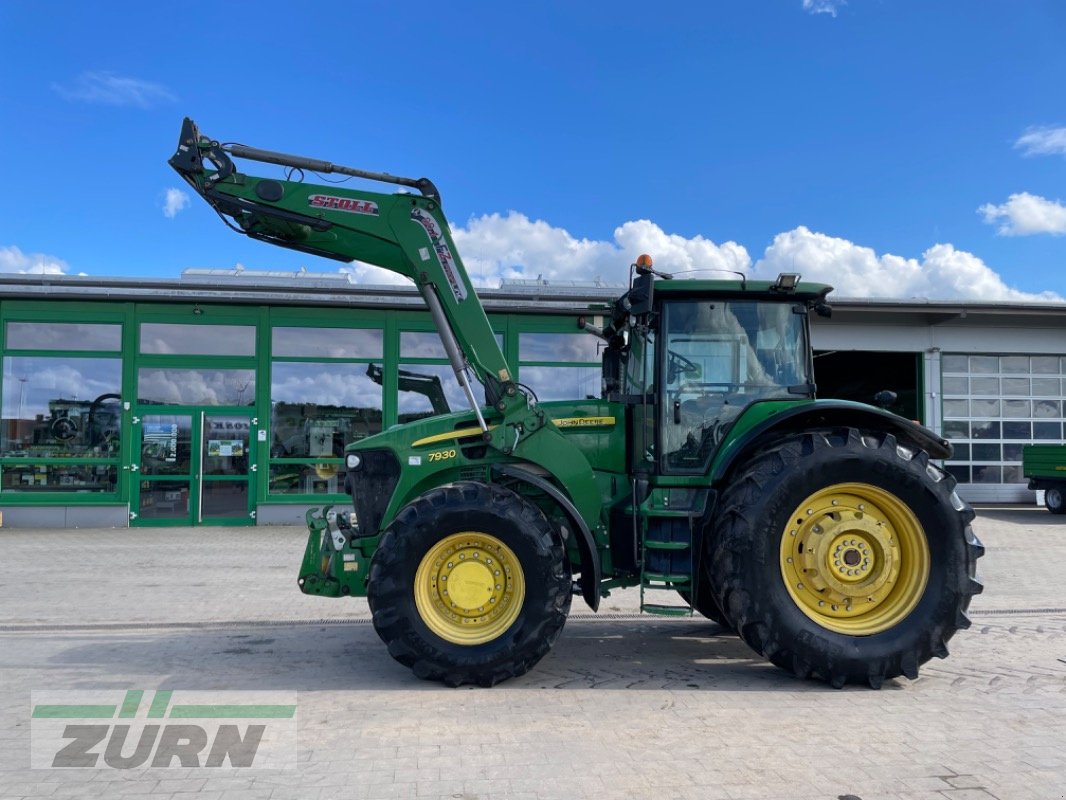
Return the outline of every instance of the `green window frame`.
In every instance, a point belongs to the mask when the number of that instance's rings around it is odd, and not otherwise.
[[[68,362],[88,361],[104,359],[118,362],[117,407],[110,413],[117,416],[118,447],[104,456],[78,456],[6,455],[0,452],[0,472],[19,471],[24,481],[27,474],[31,476],[30,487],[41,477],[47,478],[40,489],[0,488],[0,505],[112,505],[127,502],[128,484],[123,466],[129,463],[130,448],[128,419],[130,351],[129,344],[131,304],[72,301],[36,301],[6,300],[0,306],[0,358],[5,366],[9,359],[27,358],[62,359]],[[103,349],[60,349],[7,346],[8,323],[50,324],[116,325],[119,331],[118,347]],[[77,483],[80,476],[104,475],[113,488],[104,491],[94,490],[91,483]],[[9,388],[6,384],[14,377],[0,373],[0,397]],[[70,405],[84,405],[84,399],[69,399]],[[57,474],[59,483],[52,482]]]

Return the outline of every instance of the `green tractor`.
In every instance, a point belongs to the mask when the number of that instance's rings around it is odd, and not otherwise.
[[[433,183],[211,140],[186,118],[171,164],[231,227],[257,240],[346,262],[358,259],[410,278],[423,296],[470,409],[411,422],[346,446],[346,481],[354,513],[308,512],[309,537],[297,584],[308,595],[367,596],[375,628],[393,657],[424,679],[489,686],[528,671],[547,653],[562,631],[575,593],[594,610],[611,590],[639,586],[642,611],[660,615],[703,614],[741,636],[754,650],[797,677],[878,687],[889,677],[916,677],[922,662],[947,655],[946,641],[969,624],[965,611],[982,586],[974,572],[983,549],[969,527],[974,512],[954,492],[955,481],[932,461],[950,457],[951,445],[934,432],[880,409],[852,402],[816,400],[809,330],[810,314],[828,314],[827,287],[784,274],[776,280],[672,280],[642,255],[631,268],[631,288],[598,316],[575,323],[604,342],[600,398],[540,403],[508,364],[460,259]],[[406,187],[395,194],[303,183],[304,173],[334,173]],[[255,177],[236,171],[232,157],[286,166],[290,180]]]

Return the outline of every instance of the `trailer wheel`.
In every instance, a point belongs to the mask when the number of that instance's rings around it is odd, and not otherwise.
[[[970,623],[965,613],[972,596],[983,589],[974,569],[984,549],[969,528],[974,512],[954,493],[954,479],[928,461],[927,454],[900,447],[892,434],[842,429],[791,434],[755,452],[737,472],[722,496],[711,568],[719,602],[743,639],[755,650],[798,677],[818,677],[838,688],[848,682],[865,682],[877,689],[887,677],[917,678],[919,666],[934,656],[946,657],[949,638]]]
[[[1044,503],[1047,510],[1052,514],[1059,515],[1066,513],[1066,498],[1064,498],[1063,490],[1061,485],[1056,485],[1050,487],[1045,490]]]
[[[485,686],[525,673],[547,653],[563,628],[570,606],[572,594],[570,569],[561,539],[538,508],[511,491],[492,484],[464,482],[433,489],[407,505],[384,532],[371,563],[367,594],[375,629],[393,657],[423,679],[438,680],[454,687],[468,682]]]

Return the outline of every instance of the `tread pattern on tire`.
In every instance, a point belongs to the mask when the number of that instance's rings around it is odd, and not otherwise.
[[[441,681],[450,686],[472,683],[487,687],[526,672],[548,652],[563,630],[572,600],[572,579],[561,537],[535,505],[502,486],[476,482],[458,482],[430,490],[404,507],[384,532],[371,562],[367,594],[375,630],[385,643],[391,656],[423,679]],[[527,593],[519,617],[506,632],[491,642],[472,647],[446,642],[429,631],[419,617],[413,598],[413,575],[429,545],[452,532],[464,515],[480,515],[480,519],[494,518],[511,532],[502,537],[500,531],[484,530],[515,548],[515,544],[533,554],[534,565],[522,561]]]
[[[759,654],[799,678],[816,677],[838,688],[849,682],[880,688],[884,681],[901,675],[917,679],[920,665],[933,657],[947,657],[947,643],[957,630],[971,626],[966,611],[972,597],[984,588],[976,576],[976,561],[985,551],[970,527],[975,512],[956,494],[954,477],[929,462],[928,453],[899,445],[892,434],[841,428],[791,434],[757,450],[739,467],[721,497],[714,548],[709,567],[718,603],[743,639]],[[780,576],[778,552],[781,530],[772,530],[764,515],[772,513],[773,493],[800,471],[809,471],[839,458],[847,465],[873,464],[887,475],[882,486],[898,494],[904,486],[893,487],[893,480],[902,482],[908,492],[926,496],[931,508],[941,508],[946,529],[925,532],[927,537],[944,536],[945,564],[936,564],[938,596],[931,596],[933,576],[919,605],[906,619],[887,631],[869,636],[847,636],[829,631],[803,615],[788,596]],[[770,576],[776,568],[778,590],[793,604],[790,610],[780,597],[772,601],[766,587],[755,585],[751,577],[753,560]],[[788,516],[795,505],[783,510]]]

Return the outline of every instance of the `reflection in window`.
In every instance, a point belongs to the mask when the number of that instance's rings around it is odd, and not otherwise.
[[[532,389],[540,401],[582,399],[589,397],[599,397],[601,388],[601,371],[599,367],[564,367],[522,366],[520,376],[521,382]]]
[[[138,403],[145,404],[231,406],[253,405],[255,401],[255,371],[251,369],[218,369],[142,368],[138,372]]]
[[[468,410],[469,402],[460,386],[450,365],[400,364],[398,375],[398,420],[402,423],[452,411]],[[475,383],[473,387],[476,396],[481,390]]]
[[[383,351],[383,331],[378,329],[321,328],[305,327],[273,327],[272,332],[272,355],[286,357],[334,358],[381,358]]]
[[[0,492],[115,492],[117,487],[117,467],[113,464],[72,464],[68,465],[21,463],[0,465]]]
[[[400,352],[401,358],[429,358],[445,360],[447,356],[437,332],[413,331],[401,331],[400,336]],[[502,351],[503,345],[503,334],[495,334],[497,342]]]
[[[15,456],[112,458],[118,456],[121,427],[121,359],[40,357],[8,357],[3,360],[2,433],[0,440],[0,456]]]
[[[147,354],[175,354],[253,356],[255,352],[256,329],[254,325],[218,325],[171,323],[142,323],[140,327],[140,352]]]
[[[56,322],[7,322],[5,348],[16,350],[116,351],[121,351],[121,324],[66,323]]]
[[[271,435],[271,456],[277,458],[322,457],[341,457],[346,444],[380,432],[382,428],[382,388],[367,375],[368,365],[294,362],[275,362],[272,366],[271,397],[272,418]]]
[[[274,494],[335,494],[344,492],[345,471],[342,464],[325,463],[311,464],[289,464],[281,463],[270,466],[270,478],[269,493]]]
[[[602,341],[589,333],[520,333],[519,338],[519,353],[521,361],[595,362],[600,360],[599,345]]]

